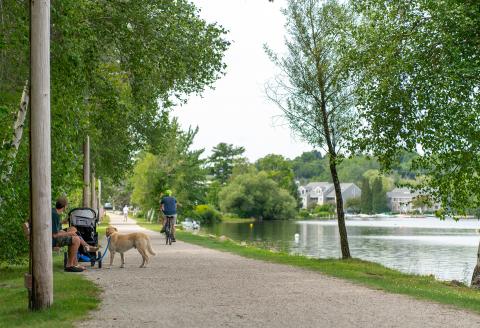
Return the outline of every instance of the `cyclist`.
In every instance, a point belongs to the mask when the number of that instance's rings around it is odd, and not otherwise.
[[[172,191],[170,190],[166,190],[165,195],[161,200],[160,205],[161,203],[161,210],[163,213],[166,219],[170,218],[172,227],[172,242],[175,242],[175,228],[177,213],[176,211],[177,207],[177,203],[176,199],[172,195]],[[168,220],[164,220],[163,228],[162,228],[161,232],[165,232],[165,226]]]

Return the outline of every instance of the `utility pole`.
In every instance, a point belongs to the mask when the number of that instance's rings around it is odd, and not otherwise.
[[[91,207],[90,204],[90,142],[89,137],[87,134],[83,147],[84,158],[83,167],[83,207]]]
[[[38,310],[49,308],[53,303],[53,282],[51,224],[51,146],[50,133],[51,129],[50,118],[50,9],[50,0],[30,0],[30,92],[31,98],[30,121],[30,216],[30,280],[27,285],[29,289],[29,309]]]

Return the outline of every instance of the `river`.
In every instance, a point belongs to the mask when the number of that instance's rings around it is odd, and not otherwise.
[[[476,262],[476,257],[480,234],[480,220],[464,220],[456,221],[449,219],[442,221],[437,218],[414,218],[410,217],[396,218],[367,218],[353,217],[346,220],[350,250],[353,257],[379,263],[404,272],[426,275],[432,275],[441,280],[458,280],[469,284]],[[316,258],[337,258],[341,257],[337,224],[336,220],[320,221],[265,221],[261,223],[220,223],[210,227],[202,226],[201,230],[205,233],[211,233],[219,236],[223,235],[238,241],[246,241],[268,247]]]

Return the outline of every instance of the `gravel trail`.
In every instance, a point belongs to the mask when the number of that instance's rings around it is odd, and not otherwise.
[[[126,268],[120,269],[120,257],[117,253],[113,269],[107,269],[109,253],[105,257],[103,269],[90,269],[84,274],[103,289],[102,303],[98,311],[92,312],[89,319],[78,323],[78,327],[225,327],[339,327],[343,328],[384,327],[457,327],[461,328],[480,327],[480,316],[472,313],[433,303],[362,287],[342,280],[294,267],[258,261],[181,242],[166,247],[163,236],[139,227],[130,219],[124,224],[120,215],[111,214],[111,222],[122,232],[143,231],[150,235],[156,256],[152,257],[148,268],[139,268],[142,259],[135,248],[126,253]]]

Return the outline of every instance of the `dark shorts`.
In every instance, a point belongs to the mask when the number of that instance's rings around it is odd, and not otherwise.
[[[54,238],[53,241],[53,247],[57,247],[68,246],[72,245],[72,236],[59,236],[61,237]]]

